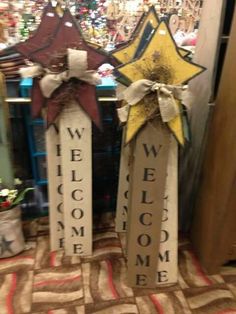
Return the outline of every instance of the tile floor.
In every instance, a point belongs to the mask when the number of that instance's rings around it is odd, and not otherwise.
[[[24,224],[24,228],[27,240],[27,247],[25,251],[16,257],[0,260],[0,314],[21,314],[25,313],[40,314],[125,314],[131,314],[135,313],[144,314],[198,314],[202,313],[211,314],[236,314],[236,266],[222,267],[221,273],[213,276],[206,276],[191,250],[190,244],[185,240],[180,240],[179,251],[179,279],[177,284],[171,287],[152,289],[132,289],[126,285],[126,267],[125,258],[123,253],[124,237],[114,231],[114,224],[108,214],[101,224],[96,223],[96,229],[94,233],[94,253],[91,258],[65,257],[63,250],[49,253],[48,218],[40,218]]]

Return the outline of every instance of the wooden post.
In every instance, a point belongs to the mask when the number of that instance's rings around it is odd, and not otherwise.
[[[129,169],[130,149],[130,145],[128,145],[124,146],[125,141],[126,129],[124,126],[123,131],[122,141],[121,148],[121,155],[120,160],[119,177],[118,190],[117,197],[116,218],[116,232],[126,232],[127,228],[128,203],[129,185]]]
[[[170,134],[167,128],[158,121],[155,120],[151,123],[147,123],[145,127],[141,130],[136,139],[133,153],[133,157],[131,185],[130,205],[128,215],[128,283],[133,287],[156,287],[156,271],[157,267],[161,235],[161,227],[164,199],[168,157],[170,141]]]
[[[64,247],[64,226],[63,203],[62,173],[61,156],[61,148],[59,130],[58,123],[54,123],[46,132],[47,163],[49,196],[50,212],[49,210],[50,228],[50,246],[52,251],[60,249]]]
[[[164,204],[162,216],[160,246],[160,250],[158,258],[156,282],[157,285],[162,284],[173,284],[177,282],[177,276],[178,272],[177,265],[178,237],[177,239],[178,227],[178,145],[176,139],[171,135],[170,149],[169,152],[167,168],[167,175],[165,191]],[[124,146],[122,144],[120,167],[118,192],[116,214],[116,232],[127,232],[128,216],[128,209],[130,189],[129,181],[127,179],[130,174],[129,159],[130,161],[130,152],[131,148],[130,145]],[[124,142],[124,135],[123,140]]]
[[[180,163],[180,206],[181,210],[180,215],[181,230],[185,231],[189,230],[196,199],[196,193],[199,185],[200,175],[200,171],[202,163],[203,153],[205,147],[206,131],[210,108],[209,103],[214,89],[215,71],[219,53],[219,46],[222,23],[222,18],[224,15],[225,0],[209,0],[203,2],[203,6],[197,43],[193,61],[206,67],[207,70],[198,77],[194,78],[189,84],[189,88],[191,92],[191,96],[186,104],[191,108],[190,117],[191,135],[191,145],[186,145],[183,156]]]
[[[235,88],[236,72],[235,73],[236,63],[235,57],[236,51],[236,7],[235,9],[225,59],[220,81],[217,99],[209,129],[206,148],[202,170],[201,183],[197,201],[195,215],[191,232],[193,245],[204,268],[211,274],[219,272],[220,266],[229,260],[236,260],[236,231],[235,227],[236,217],[236,162],[236,149],[235,142],[236,126],[235,122],[236,116],[236,109],[235,104],[236,92]]]
[[[78,104],[71,102],[64,110],[60,117],[60,130],[61,146],[62,162],[63,184],[64,213],[65,229],[65,249],[67,255],[82,255],[84,256],[92,254],[92,122],[86,113],[82,110]]]
[[[175,138],[171,135],[171,139],[169,152],[167,168],[167,175],[165,193],[163,212],[162,219],[161,229],[160,248],[159,256],[157,268],[157,273],[156,284],[164,284],[177,283],[178,267],[177,259],[178,249],[178,145]]]

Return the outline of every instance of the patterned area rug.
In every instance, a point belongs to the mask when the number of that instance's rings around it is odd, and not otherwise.
[[[236,314],[236,266],[222,267],[221,273],[213,276],[207,276],[202,269],[191,249],[190,245],[186,239],[179,239],[179,279],[177,284],[168,288],[144,289],[132,289],[126,285],[126,263],[124,254],[125,236],[114,231],[113,217],[109,213],[102,220],[95,223],[96,227],[94,231],[94,255],[90,258],[66,257],[63,250],[49,253],[48,218],[41,218],[24,224],[24,228],[27,241],[27,247],[25,251],[16,257],[0,260],[0,314],[21,314],[25,313],[40,314],[155,314]]]

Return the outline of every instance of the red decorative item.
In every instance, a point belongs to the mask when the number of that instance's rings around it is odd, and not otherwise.
[[[92,47],[88,46],[81,34],[69,10],[66,10],[58,25],[57,30],[53,35],[50,42],[43,47],[33,52],[30,56],[31,60],[38,63],[54,72],[59,73],[67,69],[58,69],[63,64],[64,67],[64,57],[68,48],[83,50],[87,51],[88,56],[87,60],[88,66],[88,70],[97,70],[100,65],[107,62],[108,56],[100,50],[96,50]],[[48,125],[52,124],[60,113],[68,100],[73,98],[88,114],[97,127],[101,128],[101,123],[96,94],[96,87],[87,83],[74,78],[72,78],[67,82],[63,82],[53,93],[50,98],[44,98],[38,84],[38,79],[34,80],[34,83],[32,91],[32,110],[34,117],[38,116],[44,104],[48,108],[47,115],[47,121]]]
[[[54,7],[53,7],[50,2],[45,8],[41,19],[41,22],[39,26],[34,35],[24,42],[20,43],[13,47],[19,52],[19,53],[28,58],[29,58],[33,51],[34,51],[45,45],[54,33],[58,26],[60,21],[60,18],[57,13]]]
[[[1,205],[2,208],[7,208],[12,204],[8,201],[4,201],[6,202],[2,202]]]

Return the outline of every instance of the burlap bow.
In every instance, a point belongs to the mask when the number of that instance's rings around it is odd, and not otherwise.
[[[34,65],[26,68],[22,68],[20,71],[22,77],[34,77],[43,76],[40,82],[40,86],[44,97],[49,98],[52,94],[63,82],[67,82],[69,79],[73,77],[86,82],[92,85],[96,85],[101,83],[101,80],[97,72],[93,70],[87,70],[88,66],[87,61],[87,51],[82,50],[78,50],[67,48],[67,58],[68,70],[64,71],[60,73],[54,73],[48,69],[44,69],[41,65]]]
[[[151,92],[156,91],[157,95],[157,105],[159,108],[161,117],[163,122],[168,122],[174,118],[179,114],[179,109],[176,100],[182,100],[182,94],[184,90],[186,90],[187,86],[171,85],[163,84],[155,82],[146,79],[142,79],[133,83],[127,88],[118,95],[118,99],[124,100],[129,104],[119,109],[118,110],[118,115],[121,122],[126,122],[128,117],[129,107],[135,105],[142,99]]]

